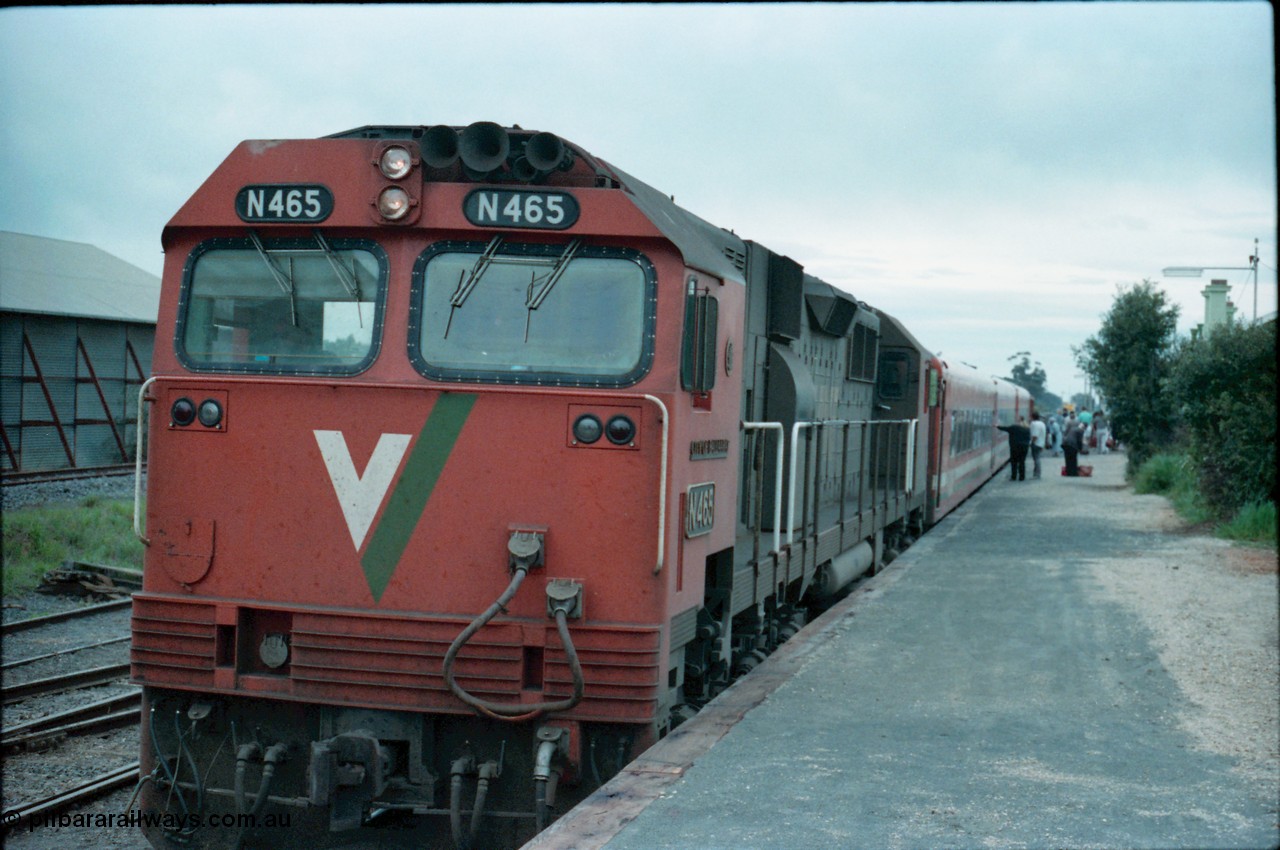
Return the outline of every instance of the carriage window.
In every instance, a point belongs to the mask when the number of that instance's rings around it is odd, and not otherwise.
[[[328,240],[319,234],[312,239],[262,241],[255,235],[247,239],[220,239],[200,244],[188,262],[178,329],[178,353],[183,364],[196,371],[305,374],[355,374],[368,366],[377,354],[387,264],[381,250],[373,243],[361,240]]]
[[[582,246],[577,240],[564,244],[505,244],[497,237],[489,243],[441,243],[420,257],[415,269],[411,326],[418,328],[409,351],[417,367],[427,376],[443,380],[595,386],[621,386],[633,383],[646,373],[653,358],[652,330],[655,322],[655,277],[649,261],[635,251]]]

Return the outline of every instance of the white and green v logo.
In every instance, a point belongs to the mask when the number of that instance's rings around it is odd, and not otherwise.
[[[438,399],[403,465],[399,479],[391,486],[412,439],[409,434],[382,434],[363,472],[357,472],[344,436],[340,431],[317,430],[313,432],[357,552],[364,546],[361,563],[375,601],[379,601],[395,570],[474,403],[477,396],[469,394],[443,393]],[[385,500],[387,506],[375,527],[373,522]]]

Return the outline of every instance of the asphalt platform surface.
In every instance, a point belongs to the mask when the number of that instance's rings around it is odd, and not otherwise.
[[[813,624],[807,639],[783,647],[751,676],[731,689],[528,845],[525,849],[706,850],[713,848],[1210,848],[1278,846],[1276,787],[1233,770],[1233,759],[1198,745],[1176,718],[1193,706],[1161,663],[1150,632],[1132,612],[1099,592],[1097,571],[1111,559],[1177,544],[1166,534],[1107,512],[1107,498],[1133,498],[1123,483],[1124,455],[1093,456],[1093,479],[1060,478],[1060,459],[1045,458],[1045,479],[1013,483],[1004,471],[890,566]]]

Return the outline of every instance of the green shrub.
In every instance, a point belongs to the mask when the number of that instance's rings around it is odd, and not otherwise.
[[[1210,338],[1191,341],[1181,347],[1164,390],[1173,397],[1180,422],[1186,435],[1188,453],[1197,470],[1199,487],[1219,519],[1233,517],[1243,506],[1277,500],[1276,459],[1276,352],[1274,323],[1244,327],[1233,324],[1216,328]]]
[[[1242,507],[1231,521],[1220,525],[1218,529],[1219,536],[1234,540],[1269,544],[1274,547],[1277,543],[1277,508],[1274,502],[1255,502]]]
[[[1166,495],[1174,491],[1177,487],[1195,483],[1195,476],[1185,456],[1163,452],[1152,457],[1139,467],[1133,481],[1136,493]]]
[[[1133,480],[1135,493],[1162,495],[1168,498],[1179,515],[1192,524],[1200,524],[1210,522],[1216,518],[1213,508],[1206,501],[1199,487],[1196,467],[1187,455],[1166,452],[1151,457],[1138,467]]]

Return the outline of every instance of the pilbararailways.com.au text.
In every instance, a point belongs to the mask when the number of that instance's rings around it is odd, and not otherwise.
[[[216,814],[139,813],[135,811],[126,813],[85,813],[41,814],[27,819],[27,830],[33,832],[39,828],[75,828],[116,829],[150,827],[175,832],[182,832],[204,828],[288,828],[291,824],[291,816],[289,812],[260,816],[230,813]],[[11,813],[8,819],[17,820],[12,816],[18,813]]]

